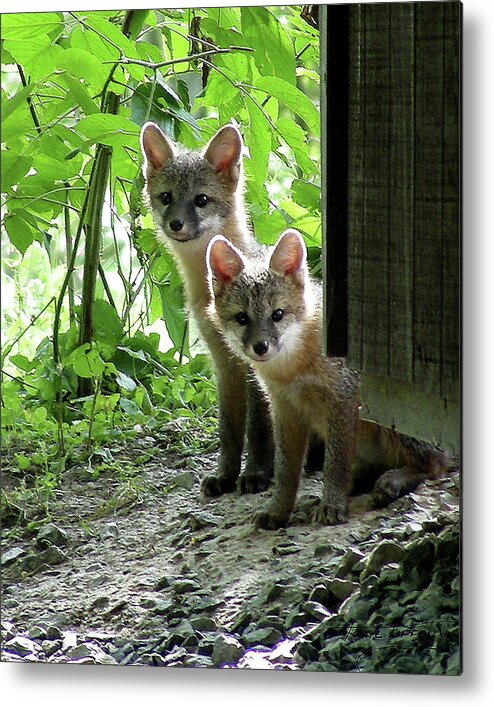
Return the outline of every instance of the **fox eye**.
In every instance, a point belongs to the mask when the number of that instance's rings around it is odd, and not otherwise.
[[[207,195],[203,194],[198,194],[200,195],[196,195],[194,199],[194,203],[197,207],[202,208],[206,206],[209,201],[209,199]]]
[[[280,322],[284,315],[284,310],[280,309],[275,309],[277,310],[274,310],[271,316],[272,320],[275,322]]]
[[[249,320],[248,315],[244,312],[239,312],[235,317],[236,320],[238,324],[242,326],[246,326],[248,324]]]
[[[163,192],[160,196],[161,201],[164,205],[168,205],[171,203],[172,199],[172,193],[167,191],[168,192]]]

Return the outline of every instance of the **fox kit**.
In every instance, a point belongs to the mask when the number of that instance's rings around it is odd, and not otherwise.
[[[349,496],[355,483],[363,476],[378,478],[372,493],[375,505],[384,505],[416,487],[422,479],[439,477],[448,467],[447,455],[437,447],[413,439],[376,424],[359,420],[359,382],[357,374],[346,367],[340,359],[331,359],[322,354],[321,334],[322,324],[322,300],[320,287],[309,278],[304,241],[298,232],[288,229],[281,236],[267,261],[248,261],[241,252],[220,235],[212,240],[207,251],[208,275],[211,293],[210,315],[232,351],[249,363],[268,392],[272,407],[275,436],[275,492],[269,508],[256,517],[258,528],[275,529],[286,525],[293,510],[309,434],[315,433],[325,441],[324,480],[323,496],[315,512],[315,520],[329,525],[344,522],[347,517]]]
[[[145,200],[153,215],[157,231],[157,239],[169,249],[176,261],[183,278],[188,307],[211,353],[217,372],[220,414],[220,460],[217,474],[205,477],[202,488],[206,495],[215,496],[234,490],[239,475],[246,425],[247,429],[247,456],[246,469],[240,480],[240,491],[255,492],[266,488],[272,475],[274,454],[271,421],[268,407],[263,393],[254,379],[248,380],[248,366],[244,360],[234,357],[206,315],[209,296],[206,274],[206,249],[212,237],[221,232],[242,252],[250,257],[261,249],[248,229],[243,203],[241,157],[243,145],[240,133],[233,125],[225,126],[214,135],[202,154],[179,148],[171,143],[156,124],[149,122],[141,130],[141,145],[144,158]]]

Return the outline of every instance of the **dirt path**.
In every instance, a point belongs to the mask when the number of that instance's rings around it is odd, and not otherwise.
[[[446,529],[458,528],[458,476],[422,485],[416,492],[380,511],[362,511],[366,498],[352,499],[350,520],[345,526],[319,527],[307,523],[307,510],[321,491],[321,474],[304,479],[291,526],[276,532],[254,530],[251,522],[255,512],[266,504],[271,492],[245,496],[230,494],[210,501],[200,494],[200,478],[215,469],[216,452],[191,459],[192,468],[176,469],[185,462],[162,452],[161,439],[146,437],[132,445],[132,456],[145,451],[150,458],[136,477],[119,479],[107,472],[95,480],[82,480],[80,469],[68,473],[51,509],[51,524],[2,548],[3,601],[2,618],[4,659],[30,661],[132,663],[168,665],[272,667],[301,668],[315,661],[299,649],[310,644],[307,633],[345,611],[369,576],[381,579],[383,570],[397,574],[405,568],[403,549],[427,537],[435,540]]]

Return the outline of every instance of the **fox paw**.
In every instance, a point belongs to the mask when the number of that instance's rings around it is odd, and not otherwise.
[[[254,523],[257,528],[269,530],[276,530],[285,527],[288,521],[289,515],[277,513],[270,511],[262,511],[256,515]]]
[[[201,487],[201,489],[205,496],[210,497],[217,497],[226,493],[234,491],[236,487],[236,480],[229,477],[212,475],[204,476]]]
[[[326,525],[334,525],[346,523],[348,519],[348,507],[347,503],[336,504],[334,503],[329,503],[321,501],[315,509],[314,508],[312,519],[314,523]]]
[[[409,492],[414,490],[422,479],[421,475],[407,474],[401,473],[401,469],[389,470],[383,473],[376,482],[372,494],[372,499],[374,507],[381,508],[386,506]]]
[[[263,471],[251,472],[246,472],[239,477],[239,489],[241,494],[254,493],[258,493],[267,489],[270,483],[271,474],[264,470]]]

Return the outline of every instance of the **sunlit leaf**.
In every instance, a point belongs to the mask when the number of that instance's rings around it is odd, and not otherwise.
[[[290,108],[293,112],[301,117],[305,122],[313,134],[317,136],[320,134],[320,118],[319,113],[313,103],[301,90],[285,81],[275,76],[261,76],[255,80],[256,87],[265,91],[267,95],[273,95],[282,103]]]
[[[271,129],[266,117],[258,105],[252,101],[247,101],[246,104],[249,116],[248,143],[250,155],[251,169],[258,184],[263,184],[267,176],[268,164],[268,159],[271,146]]]
[[[247,44],[255,49],[254,57],[260,71],[264,75],[274,75],[293,85],[295,81],[295,71],[296,65],[294,49],[289,36],[283,26],[267,8],[259,7],[241,7],[242,33]]]
[[[18,184],[21,179],[26,175],[30,168],[32,163],[32,158],[24,155],[20,155],[12,151],[2,150],[1,153],[1,189],[2,193],[7,192],[14,185]]]
[[[114,308],[107,302],[100,299],[96,299],[93,308],[93,317],[94,337],[96,341],[108,344],[115,347],[121,340],[123,333],[122,324],[118,315]]]
[[[61,13],[48,13],[39,12],[35,13],[2,14],[2,38],[5,40],[14,40],[16,41],[36,38],[41,34],[46,35],[53,31],[61,30],[63,26]]]
[[[127,118],[118,115],[102,114],[95,114],[82,119],[79,123],[77,128],[93,142],[99,142],[106,145],[119,145],[123,146],[130,145],[138,149],[139,129],[137,125]]]
[[[5,220],[5,228],[12,243],[22,254],[24,254],[35,238],[35,234],[29,224],[20,215],[8,215]]]
[[[119,386],[128,392],[132,392],[136,389],[137,385],[134,380],[122,372],[118,372],[116,376],[116,381]]]
[[[84,49],[78,48],[67,48],[60,56],[57,61],[57,68],[67,73],[64,79],[69,89],[73,92],[75,97],[84,109],[91,104],[92,107],[85,111],[88,115],[95,112],[96,107],[89,95],[85,95],[85,90],[81,80],[87,85],[99,86],[105,80],[107,72],[104,71],[100,61],[90,52]]]
[[[308,150],[306,140],[306,135],[302,128],[293,120],[286,118],[281,118],[277,121],[276,126],[283,139],[293,152],[296,160],[303,172],[309,175],[316,172],[316,166],[308,155]]]
[[[24,68],[24,72],[35,79],[41,79],[51,74],[55,71],[59,57],[63,54],[63,49],[58,45],[51,43],[51,39],[46,35],[41,34],[37,36],[22,40],[10,40],[6,42],[6,47],[10,52],[17,63],[21,64]]]

